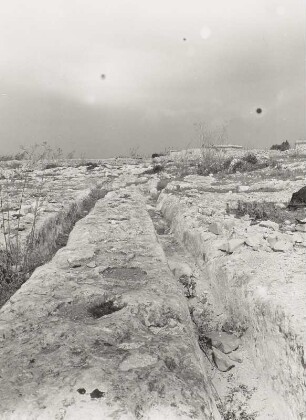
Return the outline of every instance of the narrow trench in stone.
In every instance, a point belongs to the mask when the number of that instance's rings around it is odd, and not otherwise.
[[[54,247],[52,248],[47,260],[42,263],[44,263],[51,260],[57,251],[67,245],[69,235],[76,223],[88,215],[95,205],[97,201],[105,197],[108,192],[107,190],[95,190],[92,195],[91,199],[87,200],[83,208],[81,213],[76,212],[76,213],[71,212],[71,215],[67,214],[66,220],[63,226],[63,230],[58,235],[55,241]]]
[[[152,221],[159,241],[164,251],[170,269],[183,290],[187,301],[191,318],[196,327],[199,346],[204,355],[203,359],[216,403],[223,419],[238,418],[243,418],[247,420],[263,420],[271,416],[274,420],[273,414],[266,411],[257,412],[258,402],[265,397],[265,386],[261,387],[257,377],[256,371],[252,371],[252,379],[248,378],[248,369],[254,369],[249,363],[246,349],[242,348],[240,339],[226,329],[220,320],[220,315],[224,308],[216,308],[209,286],[209,282],[203,278],[203,272],[191,254],[185,249],[184,245],[180,244],[172,233],[169,224],[160,212],[156,210],[156,202],[150,199],[148,203],[148,212]],[[201,278],[201,282],[197,281]]]
[[[108,192],[108,190],[100,188],[94,188],[87,197],[86,196],[82,202],[78,204],[75,202],[71,203],[70,207],[67,212],[59,213],[50,225],[50,229],[46,228],[40,230],[37,227],[37,236],[38,238],[34,245],[29,258],[29,264],[27,273],[21,273],[17,281],[8,284],[8,290],[1,290],[0,299],[0,309],[10,298],[30,277],[34,270],[40,266],[45,264],[50,261],[58,250],[66,246],[70,233],[77,222],[87,216],[93,208],[98,200],[103,199]]]

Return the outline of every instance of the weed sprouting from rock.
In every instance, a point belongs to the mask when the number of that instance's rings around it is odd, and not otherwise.
[[[227,333],[236,335],[238,337],[242,337],[248,329],[248,324],[246,320],[242,316],[241,319],[237,316],[231,311],[229,311],[231,316],[223,323],[222,327],[222,331],[226,332]]]
[[[196,282],[194,277],[193,276],[183,275],[179,278],[179,282],[183,285],[184,291],[184,293],[187,298],[191,298],[196,296]]]
[[[0,243],[0,305],[4,304],[7,299],[26,281],[33,269],[38,265],[35,261],[35,245],[37,240],[36,235],[38,217],[49,192],[45,190],[46,176],[46,168],[52,168],[60,165],[57,163],[61,159],[62,153],[61,149],[53,150],[46,142],[26,148],[22,148],[22,152],[18,156],[23,161],[17,161],[18,165],[12,165],[7,161],[1,169],[0,198],[0,230],[2,233],[2,239]],[[27,214],[30,231],[28,235],[21,234],[25,229],[22,219]],[[34,200],[33,205],[25,205],[25,197],[28,191]]]
[[[236,387],[232,388],[228,394],[226,395],[224,400],[222,403],[220,402],[217,403],[218,408],[224,420],[254,420],[258,417],[258,413],[254,411],[249,413],[248,406],[248,402],[251,398],[256,388],[249,389],[245,384],[240,384]]]
[[[11,258],[10,254],[2,250],[0,252],[0,307],[6,302],[17,289],[21,286],[24,281],[24,275],[18,271],[15,267]]]

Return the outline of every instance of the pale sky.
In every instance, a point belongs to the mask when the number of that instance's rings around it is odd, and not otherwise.
[[[128,154],[131,148],[139,148],[140,153],[160,152],[169,147],[176,149],[197,145],[197,134],[193,124],[202,123],[209,127],[227,126],[228,142],[253,147],[266,147],[287,140],[291,143],[305,138],[305,0],[25,0],[0,0],[0,155],[17,151],[19,146],[45,141],[68,152],[73,150],[88,157],[106,157]],[[261,114],[256,113],[257,108],[263,109]]]

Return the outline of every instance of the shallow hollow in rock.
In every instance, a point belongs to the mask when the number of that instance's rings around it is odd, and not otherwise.
[[[126,305],[118,303],[115,299],[107,298],[103,301],[98,301],[90,306],[88,309],[89,314],[94,318],[97,319],[102,317],[113,313],[118,311],[122,309]]]
[[[103,276],[109,278],[125,280],[132,280],[130,279],[139,280],[148,273],[145,271],[137,267],[107,267],[103,272]]]

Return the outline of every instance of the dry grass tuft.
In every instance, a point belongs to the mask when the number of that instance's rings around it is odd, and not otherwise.
[[[227,206],[227,214],[234,214],[237,219],[247,215],[254,221],[258,221],[269,220],[277,223],[282,224],[286,221],[290,221],[291,223],[295,223],[296,219],[305,218],[305,213],[304,209],[290,210],[287,208],[282,208],[278,207],[276,203],[263,201],[263,202],[252,201],[250,202],[238,200],[237,206],[233,207]]]

